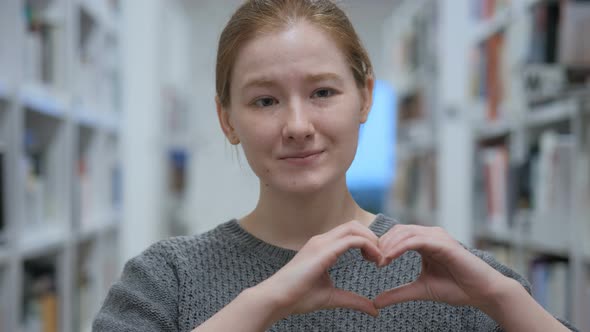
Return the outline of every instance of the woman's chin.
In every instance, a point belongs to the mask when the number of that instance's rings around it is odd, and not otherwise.
[[[331,183],[325,180],[321,181],[318,179],[297,179],[293,178],[266,186],[270,191],[279,192],[287,194],[300,195],[308,195],[321,192],[325,190]]]

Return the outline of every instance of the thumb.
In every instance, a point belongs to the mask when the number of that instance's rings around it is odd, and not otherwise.
[[[384,292],[378,295],[373,301],[376,308],[380,309],[391,305],[409,301],[418,300],[424,300],[428,299],[428,293],[426,289],[424,284],[417,280],[394,288]]]
[[[363,312],[368,314],[374,317],[376,317],[380,314],[372,301],[356,293],[336,288],[335,287],[332,291],[331,297],[329,303],[322,309],[347,308]]]

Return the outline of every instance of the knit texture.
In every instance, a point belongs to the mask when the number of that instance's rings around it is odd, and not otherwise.
[[[141,254],[126,263],[121,279],[112,286],[93,324],[93,332],[190,331],[211,317],[229,303],[245,289],[256,285],[271,276],[292,259],[297,252],[263,242],[247,232],[233,219],[208,232],[194,236],[176,237],[156,243]],[[269,331],[451,331],[502,331],[495,322],[478,309],[466,306],[458,307],[430,301],[412,301],[381,309],[378,319],[350,309],[323,310],[301,315],[293,315],[275,323]],[[407,252],[388,266],[379,268],[364,259],[358,249],[351,249],[340,257],[337,262],[329,271],[336,287],[356,292],[371,299],[385,290],[416,280],[421,269],[421,256],[413,251]],[[507,267],[499,263],[488,253],[471,249],[469,250],[506,276],[517,280],[530,292],[530,285],[526,280]],[[380,213],[369,227],[378,237],[387,232],[396,222]],[[577,331],[570,324],[562,321],[570,330]]]

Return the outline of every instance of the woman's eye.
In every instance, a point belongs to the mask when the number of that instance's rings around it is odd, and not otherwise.
[[[277,102],[274,98],[268,97],[264,97],[256,100],[255,99],[254,105],[261,108],[268,107],[275,105]]]
[[[321,89],[317,90],[313,93],[312,98],[323,98],[332,97],[330,96],[334,95],[334,90],[325,88],[326,89]]]

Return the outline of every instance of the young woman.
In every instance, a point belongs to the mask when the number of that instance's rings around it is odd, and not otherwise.
[[[94,331],[433,331],[566,331],[574,328],[556,319],[535,302],[526,281],[485,253],[465,248],[440,228],[399,224],[384,215],[374,215],[357,206],[347,189],[345,174],[355,155],[360,125],[368,119],[374,82],[371,63],[346,15],[329,0],[250,0],[241,6],[229,21],[220,38],[217,62],[217,112],[222,130],[232,144],[241,145],[249,164],[260,180],[260,198],[253,211],[239,220],[231,220],[206,233],[195,236],[174,238],[157,243],[126,264],[121,280],[113,286],[95,320]]]

